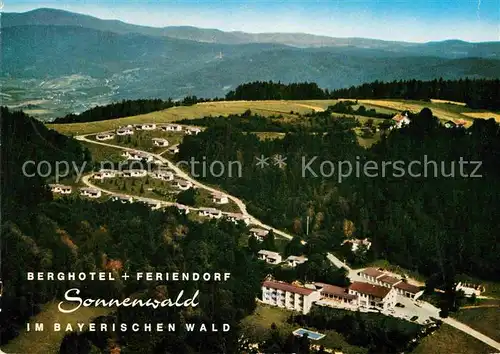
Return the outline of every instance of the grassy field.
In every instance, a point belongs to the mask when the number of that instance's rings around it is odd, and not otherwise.
[[[109,161],[114,162],[119,162],[125,160],[121,155],[123,150],[116,148],[100,145],[95,144],[87,142],[81,142],[81,144],[87,148],[90,152],[92,156],[92,161],[95,162]]]
[[[282,309],[261,304],[258,304],[254,313],[246,318],[242,321],[242,328],[245,335],[249,338],[251,342],[263,341],[268,335],[272,324],[275,324],[282,335],[287,336],[293,331],[299,328],[300,326],[287,323],[287,320],[293,312]],[[318,331],[326,335],[323,339],[316,341],[310,341],[314,344],[322,345],[328,348],[339,349],[345,354],[362,354],[367,353],[367,349],[359,347],[353,346],[347,343],[342,335],[334,331]],[[314,330],[312,327],[307,329]]]
[[[120,126],[145,122],[164,123],[185,119],[200,118],[207,116],[226,116],[230,114],[240,114],[251,108],[252,112],[265,116],[282,115],[285,117],[296,117],[296,113],[303,114],[312,112],[313,110],[320,111],[335,103],[337,100],[309,100],[307,101],[240,101],[212,102],[202,103],[191,106],[182,106],[170,108],[165,110],[136,116],[104,121],[84,123],[62,124],[48,124],[49,128],[54,129],[65,134],[74,134],[78,135],[96,133],[104,131],[116,129]]]
[[[482,308],[461,309],[460,311],[453,315],[454,318],[468,325],[472,328],[497,341],[500,342],[500,307],[486,307]]]
[[[494,353],[495,349],[490,347],[482,342],[444,323],[437,331],[424,338],[418,346],[413,350],[412,354],[485,354]]]
[[[408,110],[414,113],[418,112],[425,107],[430,108],[437,117],[442,120],[464,120],[467,122],[466,127],[470,126],[474,119],[480,118],[482,119],[495,118],[496,121],[500,122],[500,114],[496,113],[479,110],[473,110],[462,105],[436,100],[430,102],[406,100],[359,100],[358,102],[361,104],[373,106],[378,112],[378,108],[387,108],[399,111]]]
[[[58,353],[61,342],[66,333],[63,330],[59,331],[54,331],[52,327],[54,323],[60,323],[63,328],[69,323],[74,327],[78,323],[90,323],[92,319],[110,313],[112,309],[104,308],[82,307],[73,313],[69,314],[62,313],[58,310],[56,302],[52,302],[45,305],[40,313],[30,319],[30,323],[40,322],[44,324],[44,331],[22,331],[20,335],[7,344],[0,348],[8,354],[45,354]]]
[[[297,118],[297,114],[304,114],[323,110],[337,102],[337,100],[306,100],[304,101],[235,101],[209,102],[188,106],[173,107],[165,110],[141,115],[97,122],[65,124],[48,124],[48,127],[65,134],[87,134],[116,129],[120,126],[145,122],[165,123],[185,119],[192,119],[207,116],[226,116],[230,114],[240,114],[249,109],[253,112],[265,116],[275,116],[280,115],[284,118]],[[443,120],[458,119],[466,120],[470,126],[474,118],[488,118],[492,117],[500,121],[500,114],[487,112],[479,110],[472,110],[459,104],[443,102],[438,100],[431,102],[382,99],[383,100],[358,100],[358,105],[363,105],[368,109],[374,109],[382,113],[394,113],[398,111],[407,110],[417,112],[426,107],[432,109],[436,116]],[[359,119],[367,119],[365,116]]]
[[[462,102],[450,101],[438,99],[431,99],[431,102],[434,103],[439,103],[452,104],[462,106],[466,106],[466,103]]]

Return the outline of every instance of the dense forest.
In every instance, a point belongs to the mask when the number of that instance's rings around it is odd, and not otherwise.
[[[263,266],[245,246],[248,232],[245,226],[224,221],[202,223],[190,221],[175,208],[164,211],[153,211],[140,203],[129,205],[113,202],[98,203],[77,199],[52,199],[43,178],[28,177],[22,173],[22,162],[31,159],[35,161],[61,161],[65,159],[81,163],[87,158],[87,153],[76,141],[49,130],[40,123],[19,112],[12,113],[2,108],[2,199],[1,278],[4,282],[0,334],[3,344],[18,334],[30,316],[34,316],[45,302],[61,298],[66,290],[75,287],[80,289],[83,297],[112,299],[129,297],[160,300],[175,296],[182,290],[191,297],[196,290],[200,291],[198,308],[188,307],[182,310],[141,308],[125,308],[100,318],[96,322],[117,323],[151,322],[176,323],[180,330],[174,332],[109,332],[94,334],[70,335],[63,342],[61,352],[74,354],[108,352],[114,348],[121,348],[121,353],[234,353],[238,351],[238,321],[253,311],[265,272]],[[232,273],[228,281],[171,282],[123,280],[118,276],[124,272],[134,273],[145,272]],[[116,280],[107,282],[91,281],[28,281],[25,276],[27,271],[44,272],[84,272],[101,271],[114,273]],[[182,330],[185,323],[230,324],[230,333],[216,333]]]
[[[169,108],[182,105],[187,106],[195,104],[199,102],[205,102],[206,100],[197,98],[196,96],[187,96],[181,101],[153,99],[122,100],[121,102],[117,102],[102,106],[97,106],[78,114],[69,114],[63,117],[57,118],[51,123],[60,124],[68,123],[89,122],[107,120],[124,117],[144,114]]]
[[[298,83],[284,84],[280,82],[276,83],[271,81],[267,82],[263,81],[255,81],[257,82],[246,83],[238,86],[235,90],[231,91],[226,94],[226,100],[294,100],[317,99],[324,99],[329,97],[328,92],[318,87],[317,83]]]
[[[448,129],[441,126],[430,110],[426,109],[413,117],[410,126],[384,135],[381,141],[368,150],[359,146],[353,129],[354,121],[346,119],[331,119],[323,134],[311,134],[301,131],[287,134],[283,139],[261,141],[253,134],[241,130],[231,124],[214,126],[196,136],[186,137],[180,147],[179,159],[188,160],[192,157],[197,161],[239,161],[245,170],[242,176],[205,177],[206,182],[220,185],[230,193],[244,198],[251,213],[266,222],[306,238],[306,219],[309,218],[310,233],[307,237],[311,244],[331,250],[337,249],[347,233],[360,238],[369,237],[373,240],[372,252],[374,258],[384,258],[398,265],[429,275],[433,273],[454,274],[464,273],[494,279],[500,270],[499,226],[493,216],[498,208],[500,195],[496,182],[500,176],[496,167],[500,152],[500,127],[492,120],[476,120],[470,130]],[[413,170],[422,176],[410,176],[389,168],[384,176],[380,168],[387,162],[399,161],[407,167],[412,161],[421,161],[421,167]],[[368,161],[379,167],[378,176],[373,176],[372,170],[356,172],[342,178],[336,162],[350,163],[352,167],[361,166]],[[465,164],[462,176],[458,164],[461,159],[465,161],[481,161],[480,178],[468,177],[476,167],[472,164]],[[263,168],[256,165],[255,159],[261,155],[269,157],[269,166]],[[280,155],[286,158],[286,166],[277,166],[271,158]]]

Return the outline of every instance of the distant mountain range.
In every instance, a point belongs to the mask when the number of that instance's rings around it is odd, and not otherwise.
[[[500,42],[471,43],[455,40],[420,44],[416,43],[396,42],[359,38],[337,38],[298,33],[273,33],[253,34],[241,32],[230,32],[192,27],[172,27],[158,28],[134,25],[115,20],[103,20],[90,16],[52,9],[39,9],[24,13],[2,13],[2,99],[7,105],[26,107],[41,115],[53,110],[50,105],[64,107],[61,113],[84,110],[90,106],[122,98],[159,97],[179,98],[188,95],[208,97],[221,96],[240,83],[257,80],[270,80],[286,82],[314,81],[324,88],[340,88],[374,80],[419,79],[474,77],[500,77]]]
[[[355,47],[365,49],[378,49],[423,55],[440,56],[451,58],[468,57],[500,58],[500,42],[471,43],[458,40],[452,40],[437,42],[431,42],[423,44],[417,43],[378,40],[363,38],[339,38],[301,33],[262,33],[226,32],[215,29],[206,29],[189,26],[171,26],[160,28],[130,24],[117,20],[103,20],[92,16],[53,9],[43,8],[23,13],[3,13],[2,18],[2,28],[18,26],[38,25],[75,26],[120,34],[136,33],[148,36],[167,37],[207,43],[230,44],[269,43],[280,44],[302,48],[319,47]]]

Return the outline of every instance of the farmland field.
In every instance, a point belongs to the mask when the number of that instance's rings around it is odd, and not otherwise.
[[[48,124],[49,127],[65,134],[87,134],[116,129],[120,126],[144,122],[165,123],[185,119],[201,118],[205,116],[226,116],[230,114],[240,114],[251,108],[252,112],[265,116],[281,115],[285,118],[296,117],[296,113],[304,114],[310,113],[314,110],[320,111],[335,103],[337,100],[311,100],[309,101],[229,101],[200,103],[192,106],[183,106],[175,107],[164,110],[141,115],[97,122],[64,124]]]
[[[253,112],[265,116],[282,116],[285,122],[296,119],[299,115],[323,110],[337,102],[337,100],[307,100],[305,101],[228,101],[199,103],[192,106],[180,106],[146,114],[103,121],[83,123],[61,124],[48,124],[49,127],[65,134],[88,134],[111,130],[129,124],[146,123],[144,122],[164,123],[187,119],[201,118],[205,116],[226,116],[230,114],[240,114],[249,109]],[[440,120],[463,120],[467,122],[467,126],[471,126],[473,119],[480,119],[494,118],[500,122],[500,114],[471,109],[457,104],[438,102],[410,101],[383,99],[381,100],[358,100],[358,105],[363,105],[368,109],[375,109],[381,113],[394,113],[398,111],[408,110],[414,112],[418,112],[425,107],[429,107]],[[363,123],[368,117],[356,116]],[[374,119],[375,123],[381,119]]]
[[[408,100],[410,101],[400,100],[381,99],[383,100],[358,100],[359,103],[373,106],[377,109],[376,107],[393,109],[399,111],[408,110],[414,113],[418,112],[425,107],[430,108],[437,117],[442,120],[464,120],[467,122],[466,127],[471,126],[473,119],[481,118],[482,119],[495,118],[495,120],[500,121],[500,114],[496,113],[479,110],[473,110],[459,104],[453,103],[448,103],[444,101],[435,101],[429,102]]]

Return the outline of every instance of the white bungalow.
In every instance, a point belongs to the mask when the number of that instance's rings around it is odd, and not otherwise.
[[[129,170],[124,170],[123,173],[123,177],[127,178],[134,177],[146,177],[147,175],[147,170],[137,169],[133,169]]]
[[[148,200],[143,203],[146,204],[148,206],[153,210],[157,210],[161,208],[162,207],[162,203],[160,201]]]
[[[282,262],[282,258],[280,254],[276,252],[265,250],[260,250],[258,253],[258,258],[265,261],[270,264],[278,264]]]
[[[175,145],[173,146],[168,149],[169,153],[175,154],[180,152],[179,151],[178,145]]]
[[[123,128],[120,128],[116,130],[116,134],[120,136],[129,135],[133,135],[134,133],[134,132],[133,128],[127,127]]]
[[[366,250],[369,250],[371,246],[371,242],[366,238],[364,239],[354,239],[344,240],[342,243],[342,245],[346,244],[350,244],[351,246],[351,250],[352,252],[356,252],[359,248],[361,246],[366,246]]]
[[[98,172],[92,174],[92,179],[97,180],[104,180],[105,177],[104,177],[102,173]]]
[[[178,204],[177,203],[173,205],[180,211],[187,215],[190,211],[189,207],[185,206],[186,205]]]
[[[152,138],[153,144],[154,145],[160,147],[165,147],[169,145],[169,144],[168,140],[161,138]]]
[[[71,186],[67,186],[60,184],[49,184],[49,189],[50,187],[51,192],[55,193],[64,194],[71,194],[72,190],[72,188]]]
[[[102,169],[98,172],[102,174],[104,178],[113,178],[117,176],[118,171],[107,169]]]
[[[94,179],[99,180],[103,180],[106,178],[112,178],[116,177],[117,173],[117,171],[104,169],[102,169],[98,172],[93,174],[92,177]]]
[[[269,233],[269,231],[264,229],[256,228],[251,228],[250,231],[251,236],[255,237],[258,241],[262,242]]]
[[[161,127],[162,130],[166,131],[181,132],[183,129],[181,125],[175,124],[169,124]]]
[[[175,179],[173,185],[175,185],[173,186],[182,190],[186,190],[194,186],[193,185],[190,181],[188,181],[181,179]]]
[[[212,202],[218,204],[225,204],[229,203],[229,199],[228,199],[227,195],[226,195],[219,193],[213,193],[212,196]]]
[[[226,218],[230,221],[235,223],[236,225],[238,222],[242,222],[249,226],[250,222],[250,218],[240,213],[225,213]]]
[[[114,138],[114,134],[112,133],[103,133],[101,134],[97,134],[96,136],[96,140],[100,140],[101,141],[106,140],[110,140]]]
[[[122,156],[127,158],[127,160],[141,161],[144,160],[147,162],[150,162],[154,160],[153,156],[147,154],[140,151],[130,150],[125,150],[122,154]]]
[[[135,129],[140,130],[155,130],[156,128],[156,124],[154,123],[145,123],[143,124],[136,124],[134,125]]]
[[[186,129],[185,132],[186,135],[196,135],[200,133],[201,131],[201,129],[196,127],[190,127]]]
[[[478,296],[482,295],[480,294],[485,291],[485,287],[483,285],[466,283],[459,282],[456,286],[456,291],[463,291],[466,297],[470,297],[473,295]]]
[[[91,198],[97,198],[101,197],[101,191],[97,189],[91,188],[81,188],[80,190],[80,194],[81,196],[85,196]]]
[[[114,196],[110,199],[113,201],[119,201],[124,204],[131,203],[135,202],[134,201],[132,197],[126,196]]]
[[[200,208],[198,214],[200,216],[218,219],[222,217],[222,213],[220,210],[213,208]]]
[[[287,265],[291,267],[295,267],[298,265],[305,263],[305,262],[309,259],[304,256],[296,256],[290,255],[286,260]]]
[[[162,180],[167,181],[173,181],[175,176],[174,173],[170,171],[166,171],[158,170],[151,173],[151,175],[153,178]]]

